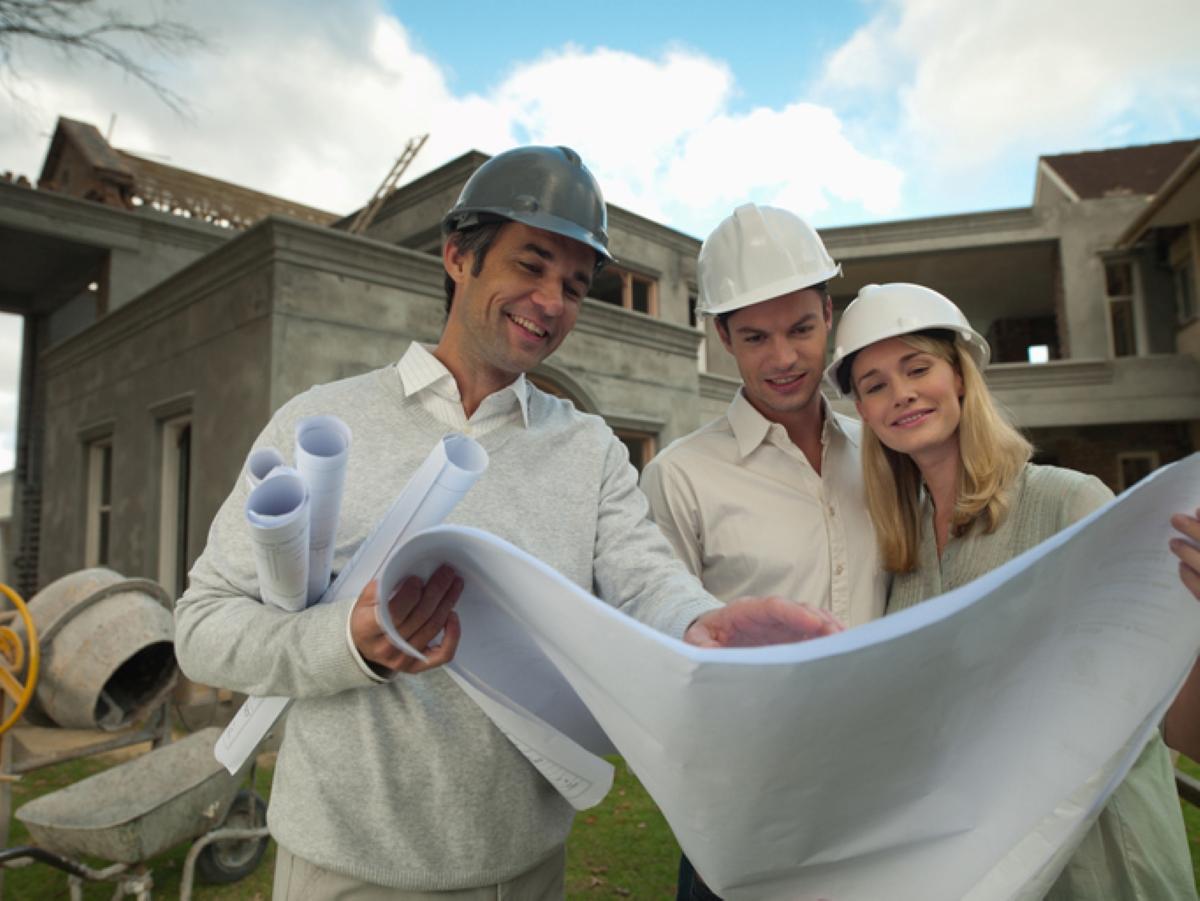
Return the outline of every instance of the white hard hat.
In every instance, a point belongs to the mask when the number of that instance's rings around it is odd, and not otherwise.
[[[881,340],[927,330],[946,330],[954,333],[981,371],[986,367],[990,358],[990,349],[986,340],[971,327],[966,317],[956,305],[943,295],[929,288],[910,283],[891,283],[883,285],[870,284],[863,287],[841,316],[836,331],[832,361],[825,371],[826,382],[848,397],[851,393],[850,378],[851,359],[858,351]]]
[[[740,206],[713,231],[703,243],[698,260],[699,297],[697,309],[700,314],[715,316],[822,283],[841,273],[841,267],[832,260],[815,230],[798,216],[782,209],[749,203]]]

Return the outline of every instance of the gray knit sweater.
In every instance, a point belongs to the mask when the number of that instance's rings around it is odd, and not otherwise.
[[[573,810],[444,673],[436,671],[377,684],[355,663],[345,637],[350,600],[289,614],[261,603],[243,510],[247,491],[240,480],[218,514],[176,613],[176,648],[183,671],[194,680],[242,692],[295,697],[275,775],[269,813],[270,832],[290,851],[320,866],[378,884],[414,890],[443,890],[501,882],[536,864],[566,839]],[[601,419],[530,387],[528,428],[519,422],[502,426],[479,439],[491,457],[489,469],[448,519],[493,532],[548,563],[572,581],[655,628],[678,637],[696,616],[718,605],[678,561],[651,521],[624,448]],[[448,430],[405,395],[395,366],[310,390],[289,402],[276,414],[255,445],[291,450],[294,423],[303,416],[334,412],[351,427],[353,438],[334,567],[344,566],[437,440]]]

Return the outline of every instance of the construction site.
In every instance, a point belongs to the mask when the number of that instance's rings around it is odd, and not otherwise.
[[[267,848],[264,799],[256,790],[255,760],[233,775],[212,758],[212,744],[242,699],[183,679],[174,660],[171,609],[257,434],[280,405],[305,389],[392,364],[412,341],[436,343],[444,318],[440,220],[486,155],[470,151],[411,181],[403,177],[428,136],[411,139],[362,208],[344,213],[319,210],[135,155],[112,146],[92,123],[59,118],[36,185],[10,176],[0,184],[0,308],[25,323],[10,529],[3,535],[11,608],[1,629],[0,808],[7,833],[17,778],[99,754],[154,748],[89,780],[67,785],[28,802],[17,815],[41,851],[34,864],[66,872],[75,892],[95,881],[147,898],[155,882],[146,861],[182,844],[181,896],[189,898],[194,875],[220,885],[253,873]],[[867,283],[919,282],[954,298],[993,350],[987,383],[1037,449],[1035,460],[1092,473],[1118,494],[1156,469],[1200,450],[1200,139],[1040,157],[1029,206],[821,230],[821,237],[845,274],[831,283],[835,318]],[[616,206],[609,206],[612,264],[596,279],[571,336],[529,378],[539,387],[605,419],[639,468],[663,447],[722,413],[739,388],[738,372],[713,327],[696,316],[698,238]],[[1200,800],[1193,783],[1181,775],[1180,793]],[[835,410],[854,413],[849,400],[833,399]]]

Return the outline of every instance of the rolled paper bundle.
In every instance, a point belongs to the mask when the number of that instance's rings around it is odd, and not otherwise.
[[[251,452],[247,459],[244,469],[245,477],[249,488],[253,490],[277,468],[286,465],[282,455],[275,447],[258,448]]]
[[[295,425],[295,455],[297,468],[307,484],[310,498],[309,564],[308,571],[307,603],[319,601],[329,582],[335,548],[336,533],[351,442],[351,431],[342,420],[332,414],[304,418]]]
[[[304,610],[307,600],[309,553],[309,495],[303,478],[298,471],[289,467],[280,467],[250,493],[246,503],[246,516],[250,527],[260,591],[264,601],[289,611]]]

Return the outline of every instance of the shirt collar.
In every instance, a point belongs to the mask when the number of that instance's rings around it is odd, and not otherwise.
[[[749,401],[744,394],[744,388],[739,388],[726,414],[738,447],[739,454],[743,459],[758,448],[766,439],[773,423],[765,418]],[[822,394],[820,398],[823,414],[822,445],[827,446],[839,437],[854,445],[858,443],[854,436],[845,428],[832,409],[826,397]]]
[[[450,396],[461,405],[461,395],[451,372],[432,352],[432,348],[414,340],[397,364],[397,369],[406,396],[414,396],[429,389],[443,396]],[[512,383],[485,398],[485,403],[495,397],[503,405],[502,397],[508,392],[520,411],[523,425],[529,427],[528,400],[528,384],[525,374],[521,372]]]

